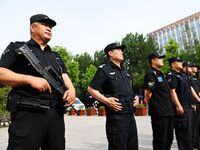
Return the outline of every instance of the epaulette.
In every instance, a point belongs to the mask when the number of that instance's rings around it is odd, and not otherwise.
[[[14,41],[16,42],[11,42],[10,45],[14,48],[18,48],[25,44],[25,42],[21,41]]]
[[[106,65],[104,64],[103,64],[98,67],[101,68],[102,68]]]
[[[11,44],[24,44],[26,42],[22,41],[14,41],[16,42],[11,42]]]

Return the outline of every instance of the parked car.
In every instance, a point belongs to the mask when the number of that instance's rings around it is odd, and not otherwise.
[[[81,101],[79,98],[76,98],[75,102],[71,105],[73,106],[76,110],[85,110],[85,106]],[[72,109],[72,107],[71,106],[67,108],[66,111],[68,111]]]

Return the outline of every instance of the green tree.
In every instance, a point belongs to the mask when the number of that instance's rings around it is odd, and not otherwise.
[[[82,78],[82,76],[90,64],[93,64],[93,60],[91,56],[86,52],[85,53],[80,55],[79,54],[75,55],[77,56],[73,59],[78,62],[80,71],[79,78]]]
[[[157,51],[158,49],[156,44],[152,38],[147,38],[142,35],[144,34],[140,34],[136,33],[137,34],[128,33],[122,40],[122,44],[124,44],[126,45],[126,49],[124,51],[125,61],[124,59],[124,64],[128,70],[131,75],[132,79],[133,77],[133,82],[135,87],[141,87],[143,84],[143,79],[146,69],[147,71],[148,66],[148,62],[147,58],[148,54],[154,51]]]
[[[165,54],[166,58],[165,56],[164,67],[163,66],[162,71],[166,74],[170,71],[170,67],[168,63],[168,59],[172,57],[176,57],[180,55],[179,46],[179,45],[174,39],[170,39],[168,43],[166,44],[165,49]]]
[[[0,115],[8,113],[6,109],[7,99],[8,92],[9,92],[11,88],[9,87],[0,87]]]
[[[104,50],[100,50],[102,51],[96,51],[94,54],[94,66],[98,67],[99,66],[106,63],[107,61],[107,60]]]
[[[195,53],[196,51],[194,58],[194,62],[200,66],[200,43],[197,39],[195,42]]]
[[[64,62],[66,66],[68,74],[74,85],[77,91],[77,86],[79,83],[79,72],[80,74],[79,64],[78,62],[74,60],[74,58],[70,52],[68,52],[66,48],[59,46],[54,46],[56,47],[52,47],[52,50],[56,52],[60,55]]]
[[[65,64],[67,64],[69,61],[70,63],[73,58],[72,54],[69,53],[71,52],[67,51],[67,49],[61,46],[55,46],[51,48],[53,49],[52,50],[58,53],[61,57]]]
[[[97,68],[93,65],[91,63],[91,66],[90,64],[83,75],[83,77],[81,81],[82,89],[81,88],[82,92],[81,91],[82,94],[81,95],[82,99],[86,100],[87,98],[86,99],[87,93],[87,88],[89,84],[93,78],[96,72]]]

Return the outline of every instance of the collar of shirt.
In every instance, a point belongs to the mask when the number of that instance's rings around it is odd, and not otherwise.
[[[40,48],[40,46],[37,42],[32,39],[27,42],[27,43],[32,46],[38,46],[36,47]],[[49,45],[47,45],[44,50],[44,51],[49,50],[51,49]]]
[[[109,65],[110,63],[111,67],[116,68],[120,70],[123,70],[124,69],[123,65],[119,65],[121,66],[121,68],[116,65],[116,64],[111,61],[109,61]]]
[[[175,70],[170,71],[175,74],[183,75],[183,73],[175,71]]]
[[[158,74],[163,74],[161,71],[155,68],[152,67],[150,68]]]

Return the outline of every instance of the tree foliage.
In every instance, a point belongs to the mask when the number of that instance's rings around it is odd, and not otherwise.
[[[126,45],[126,49],[124,51],[125,60],[124,63],[125,67],[127,68],[133,79],[134,86],[139,87],[141,87],[143,83],[143,79],[145,72],[148,67],[148,62],[147,58],[148,54],[154,51],[157,51],[157,48],[155,43],[152,38],[147,38],[142,35],[144,34],[140,34],[136,33],[137,34],[128,33],[122,40],[122,44],[124,44]]]
[[[175,40],[171,39],[170,39],[168,43],[166,44],[165,49],[165,54],[166,58],[165,56],[164,67],[163,66],[162,70],[164,73],[168,73],[170,71],[170,67],[168,63],[168,59],[172,57],[178,57],[180,55],[179,46],[179,45]]]
[[[99,66],[106,63],[107,61],[107,59],[104,51],[102,50],[100,51],[95,51],[94,56],[94,66],[98,67]]]
[[[93,60],[91,56],[86,52],[84,54],[80,54],[76,55],[75,59],[74,60],[78,62],[79,66],[79,72],[80,70],[79,78],[82,78],[82,76],[85,72],[89,65],[90,67],[90,64],[93,64]]]
[[[7,95],[10,90],[10,87],[0,87],[0,115],[7,113],[6,107],[7,101]]]

